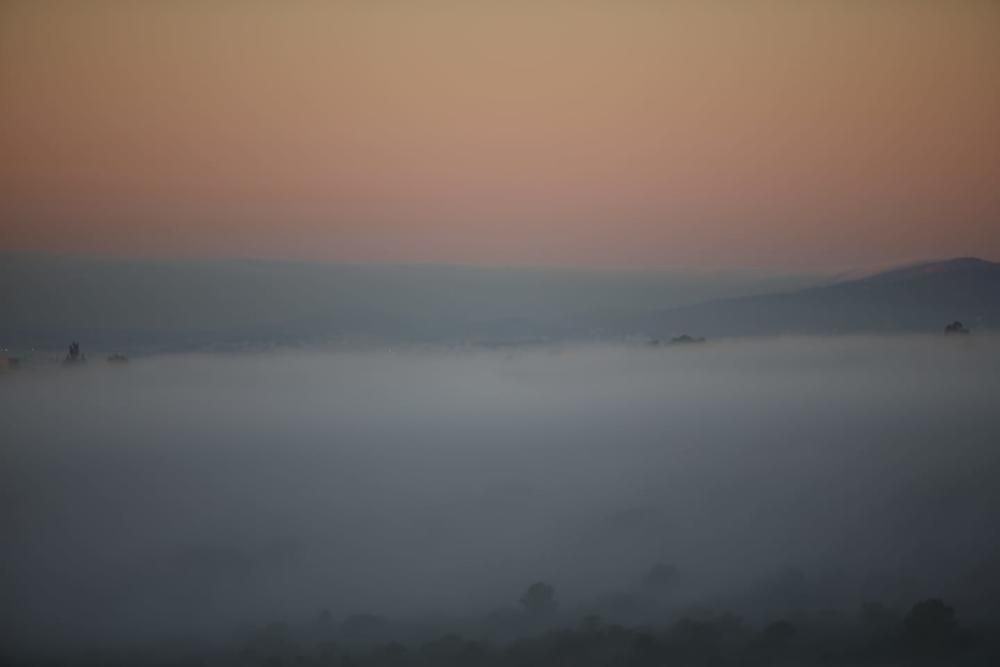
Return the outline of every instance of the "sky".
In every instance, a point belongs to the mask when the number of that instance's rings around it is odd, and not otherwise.
[[[1000,3],[807,0],[755,2],[551,1],[379,2],[65,2],[5,0],[0,15],[0,250],[81,253],[131,257],[267,257],[330,261],[641,268],[838,268],[961,255],[1000,259]]]

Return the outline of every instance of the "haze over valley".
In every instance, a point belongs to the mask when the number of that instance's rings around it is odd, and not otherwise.
[[[616,344],[268,353],[149,357],[122,367],[93,362],[79,368],[47,367],[0,380],[5,546],[2,557],[4,642],[8,649],[53,656],[95,650],[108,657],[164,644],[164,660],[197,651],[241,651],[252,629],[285,623],[298,653],[314,655],[323,641],[338,641],[343,650],[364,656],[372,642],[425,642],[450,632],[499,643],[598,614],[605,623],[657,624],[727,612],[755,625],[793,617],[810,633],[805,615],[836,608],[849,616],[871,601],[901,614],[923,598],[945,596],[971,628],[996,619],[1000,504],[995,479],[1000,467],[995,399],[1000,388],[1000,341],[990,336],[760,339],[668,348]],[[559,613],[524,617],[518,597],[536,580],[555,588]],[[642,581],[657,562],[675,571],[662,596]],[[361,613],[382,618],[368,631],[340,625]],[[315,630],[322,613],[330,629]]]
[[[0,667],[996,667],[1000,662],[1000,5],[994,0],[847,2],[840,0],[547,0],[129,1],[0,0]]]

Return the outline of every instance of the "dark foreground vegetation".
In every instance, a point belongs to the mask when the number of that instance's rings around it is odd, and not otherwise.
[[[574,624],[556,608],[551,588],[537,583],[521,598],[521,610],[496,613],[477,621],[457,621],[467,632],[428,636],[429,628],[399,625],[377,615],[356,614],[336,624],[327,611],[299,627],[281,623],[239,629],[224,645],[170,645],[125,649],[92,649],[44,657],[0,655],[4,665],[168,665],[187,666],[220,665],[263,667],[306,666],[469,667],[589,666],[734,665],[1000,665],[1000,625],[961,625],[954,609],[938,598],[925,599],[903,613],[873,602],[852,613],[837,611],[799,611],[769,622],[749,623],[734,613],[691,610],[670,622],[629,625],[606,622],[597,614],[584,615]]]

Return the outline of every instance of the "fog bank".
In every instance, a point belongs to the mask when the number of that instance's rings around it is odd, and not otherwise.
[[[0,376],[0,507],[3,539],[0,608],[7,643],[158,638],[228,632],[240,623],[306,619],[327,608],[335,618],[364,611],[400,618],[485,614],[514,604],[533,580],[552,583],[564,608],[585,609],[610,592],[631,590],[653,563],[666,561],[681,573],[673,605],[727,605],[749,614],[775,606],[836,607],[874,599],[904,604],[932,594],[948,596],[970,614],[988,611],[1000,591],[1000,491],[995,483],[1000,469],[1000,339],[888,338],[781,339],[671,347],[571,346],[493,350],[441,348],[139,358],[126,367],[51,368]],[[784,571],[801,579],[789,600],[773,593]]]

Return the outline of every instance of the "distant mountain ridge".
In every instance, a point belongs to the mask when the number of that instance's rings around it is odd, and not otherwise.
[[[1000,330],[1000,263],[969,257],[913,264],[855,278],[737,274],[626,273],[435,266],[334,265],[248,260],[190,261],[136,261],[0,254],[0,348],[60,350],[72,340],[80,340],[85,351],[163,351],[259,348],[344,341],[380,343],[487,344],[652,338],[666,340],[685,334],[710,338],[771,335],[907,332],[937,333],[956,319],[974,331]]]
[[[193,260],[143,260],[0,252],[0,348],[62,350],[72,340],[80,340],[83,349],[133,352],[260,348],[346,341],[352,343],[504,344],[597,338],[609,323],[669,306],[696,303],[718,298],[770,292],[828,282],[829,276],[764,272],[602,271],[433,265],[360,265],[239,259]]]
[[[939,332],[948,323],[959,320],[972,329],[1000,329],[1000,264],[971,256],[940,261],[925,262],[887,270],[873,275],[794,291],[711,301],[693,305],[666,309],[630,324],[625,328],[638,328],[653,335],[667,335],[683,332],[711,336],[734,336],[903,332]]]

